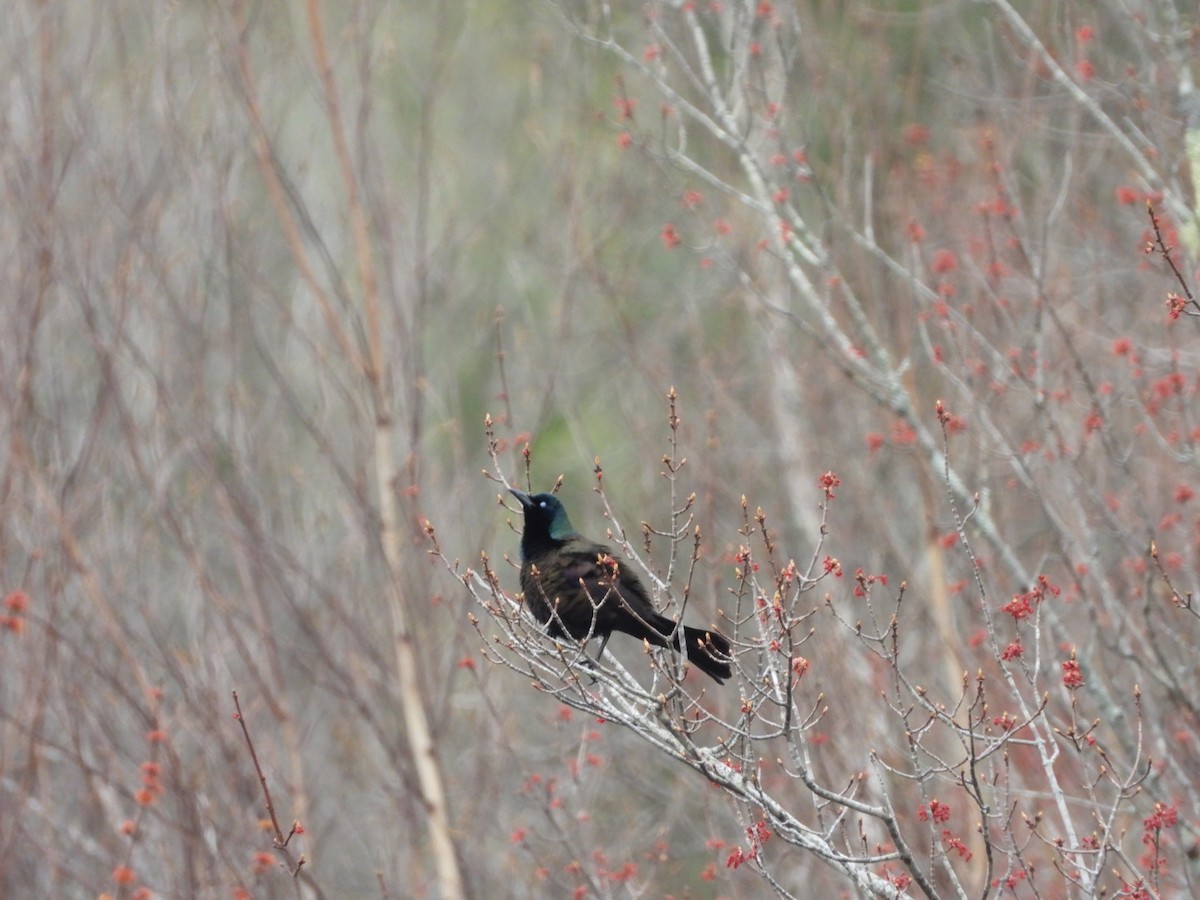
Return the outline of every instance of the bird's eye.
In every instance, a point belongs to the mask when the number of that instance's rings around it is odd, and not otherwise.
[[[541,501],[539,504],[540,507],[544,509],[547,505],[545,501]]]

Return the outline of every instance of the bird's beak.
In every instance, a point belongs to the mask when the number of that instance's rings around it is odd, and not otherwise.
[[[510,488],[510,492],[516,497],[521,504],[523,508],[528,508],[533,505],[530,495],[516,489]]]

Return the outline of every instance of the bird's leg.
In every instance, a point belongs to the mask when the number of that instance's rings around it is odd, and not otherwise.
[[[581,665],[586,669],[592,670],[592,683],[594,684],[599,680],[594,673],[599,669],[600,659],[611,633],[611,632],[602,636],[599,650],[594,661],[584,652],[582,655],[582,661]]]
[[[600,642],[600,646],[595,658],[597,665],[599,665],[604,651],[612,632],[608,632],[601,637]]]

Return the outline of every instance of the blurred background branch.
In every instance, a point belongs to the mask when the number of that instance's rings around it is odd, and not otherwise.
[[[1137,4],[651,2],[631,9],[604,3],[165,4],[20,0],[9,6],[0,59],[8,100],[0,116],[0,435],[0,895],[107,897],[777,895],[1188,896],[1196,892],[1200,704],[1194,687],[1198,356],[1186,300],[1196,281],[1194,6],[1170,0]],[[579,528],[630,556],[666,611],[714,621],[736,638],[735,678],[719,690],[630,641],[587,669],[578,645],[550,642],[520,608],[515,565],[520,519],[495,501],[503,483],[561,494]],[[237,689],[279,815],[302,824],[288,846],[306,861],[299,880],[279,865],[256,771],[226,701]]]

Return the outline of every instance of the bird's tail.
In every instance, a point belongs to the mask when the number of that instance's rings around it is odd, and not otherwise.
[[[703,629],[685,626],[676,631],[677,636],[681,631],[686,645],[686,650],[689,661],[720,684],[732,676],[730,661],[732,655],[730,643],[726,637],[714,629]],[[676,622],[664,616],[658,616],[653,622],[645,623],[652,626],[642,635],[657,646],[666,647],[668,643],[666,636],[676,629]]]
[[[699,629],[685,626],[683,630],[686,643],[686,650],[689,661],[710,676],[720,685],[731,676],[731,645],[725,636],[714,630]]]

